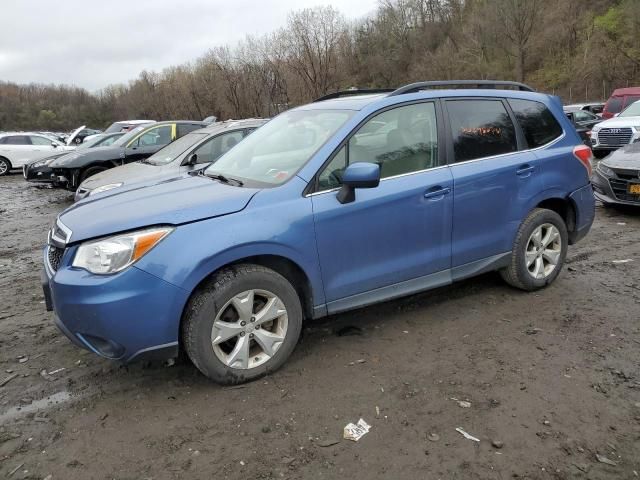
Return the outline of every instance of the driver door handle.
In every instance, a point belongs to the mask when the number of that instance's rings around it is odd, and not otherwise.
[[[442,199],[445,195],[451,193],[451,189],[448,187],[436,186],[431,188],[424,194],[424,198],[429,200],[436,201]]]

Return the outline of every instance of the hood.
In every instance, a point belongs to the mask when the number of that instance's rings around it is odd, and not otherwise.
[[[616,128],[636,126],[640,126],[640,116],[635,116],[633,117],[615,117],[601,122],[597,124],[597,128]]]
[[[62,156],[67,155],[70,153],[66,151],[62,152],[59,152],[50,156],[32,161],[27,165],[32,166],[36,164],[40,164],[49,163],[58,158]]]
[[[178,175],[179,171],[179,165],[170,163],[166,165],[157,166],[141,162],[136,162],[110,169],[92,176],[82,183],[81,187],[91,190],[109,184],[119,183],[128,184],[146,180],[150,180],[162,178],[168,175]]]
[[[106,146],[108,147],[97,147],[89,149],[83,149],[77,150],[72,153],[63,156],[53,161],[50,165],[53,168],[73,168],[82,167],[90,163],[98,161],[119,160],[125,158],[125,149],[121,147]]]
[[[66,141],[66,145],[70,146],[71,145],[75,143],[74,141],[76,137],[76,136],[87,126],[83,125],[74,131],[73,131]]]
[[[178,225],[233,213],[244,209],[251,199],[260,190],[226,185],[207,177],[199,176],[187,176],[141,188],[133,188],[129,190],[115,192],[107,192],[88,197],[65,210],[59,217],[60,221],[72,231],[70,243],[154,225]]]
[[[607,167],[621,169],[640,170],[640,143],[633,143],[618,149],[613,152],[600,162],[607,166]]]

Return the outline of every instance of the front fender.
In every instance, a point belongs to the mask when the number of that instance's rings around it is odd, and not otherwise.
[[[280,202],[258,201],[242,211],[214,218],[181,225],[135,265],[135,266],[189,292],[193,291],[207,276],[226,265],[240,261],[246,258],[261,255],[271,255],[281,257],[294,263],[306,274],[311,287],[314,306],[323,305],[325,300],[318,260],[310,198],[297,196],[292,199]]]

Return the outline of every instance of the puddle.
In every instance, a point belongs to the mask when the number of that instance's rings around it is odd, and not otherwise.
[[[40,411],[44,411],[71,400],[71,396],[68,391],[63,391],[51,395],[42,399],[33,401],[31,404],[22,406],[13,407],[0,415],[0,424],[26,414]]]

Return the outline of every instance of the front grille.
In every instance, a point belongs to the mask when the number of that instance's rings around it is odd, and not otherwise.
[[[55,272],[58,270],[62,257],[64,253],[64,249],[59,248],[52,245],[47,246],[47,257],[49,266],[52,271]]]
[[[598,133],[598,138],[599,144],[603,146],[620,147],[630,143],[633,133],[631,128],[603,128]]]
[[[620,169],[612,168],[618,178],[628,181],[633,181],[640,182],[640,170],[636,170]]]
[[[628,192],[628,187],[629,183],[635,183],[620,179],[610,179],[609,182],[612,190],[616,198],[622,201],[632,202],[636,203],[640,203],[640,195],[630,194]]]

